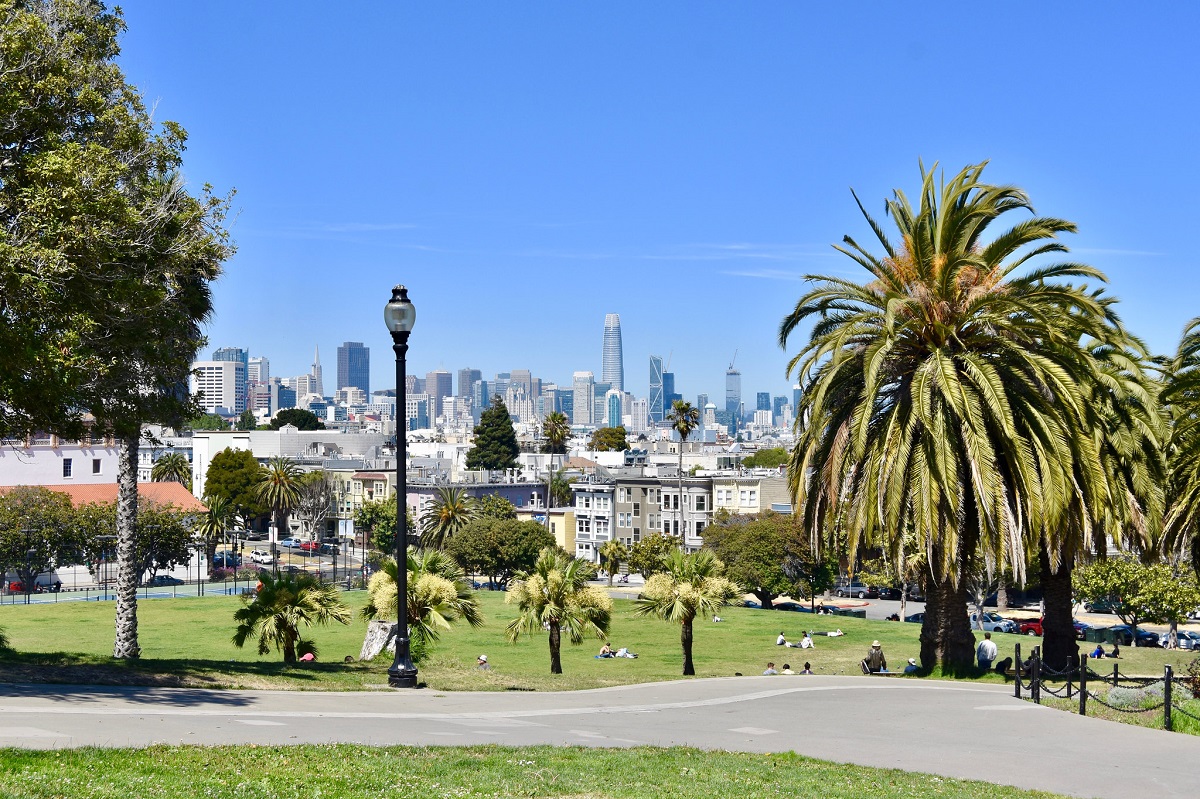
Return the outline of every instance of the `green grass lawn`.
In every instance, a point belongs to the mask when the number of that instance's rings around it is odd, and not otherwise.
[[[585,749],[574,747],[462,747],[416,748],[337,745],[284,747],[155,747],[137,750],[79,750],[35,752],[0,749],[0,799],[45,799],[68,796],[78,799],[112,799],[203,796],[218,799],[290,798],[373,799],[384,796],[449,797],[641,797],[659,795],[701,799],[781,796],[832,799],[883,799],[947,797],[991,799],[999,793],[1017,799],[1057,796],[923,774],[829,763],[788,753],[764,755],[711,752],[683,748]]]
[[[142,660],[130,664],[111,660],[114,606],[110,601],[0,606],[0,628],[7,632],[14,650],[0,655],[0,679],[17,682],[36,681],[179,685],[216,687],[351,690],[376,689],[386,685],[387,657],[372,663],[343,663],[344,656],[358,656],[366,625],[356,617],[352,625],[313,629],[304,635],[315,639],[321,655],[316,663],[285,667],[276,653],[260,657],[252,645],[240,650],[231,643],[238,600],[229,596],[141,601],[138,607]],[[601,643],[591,638],[578,647],[563,643],[563,675],[550,676],[547,638],[543,635],[508,644],[503,627],[515,614],[498,591],[478,593],[487,623],[476,630],[461,625],[444,634],[420,668],[421,681],[440,690],[572,690],[680,678],[682,662],[678,625],[632,616],[632,601],[616,600],[610,642],[639,653],[639,659],[593,659]],[[918,654],[919,625],[731,607],[722,613],[723,622],[697,621],[695,629],[694,658],[698,677],[760,674],[769,660],[799,670],[807,659],[817,674],[855,674],[872,640],[879,639],[894,671]],[[1130,674],[1161,674],[1163,663],[1172,662],[1179,672],[1192,653],[1123,649],[1122,670]],[[840,627],[846,635],[839,638],[816,637],[815,651],[778,647],[773,644],[781,629],[790,640],[798,640],[805,629],[823,631]],[[1038,638],[996,634],[1002,658],[1009,655],[1018,640],[1026,654]],[[482,673],[473,668],[478,654],[487,654],[494,670]],[[343,595],[356,612],[366,600],[361,591]],[[1000,682],[1003,678],[991,673],[975,679]]]

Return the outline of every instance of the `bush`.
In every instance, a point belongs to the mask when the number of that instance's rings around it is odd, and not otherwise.
[[[232,569],[226,569],[221,568],[213,570],[209,579],[210,582],[223,582],[231,578],[234,573]]]
[[[260,571],[258,567],[248,566],[242,566],[236,572],[237,579],[249,580],[252,579],[257,579]]]

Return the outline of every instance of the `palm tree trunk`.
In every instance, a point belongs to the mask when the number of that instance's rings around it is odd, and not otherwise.
[[[284,647],[284,659],[285,663],[292,663],[296,662],[296,652],[295,643],[298,636],[296,632],[292,630],[288,630],[285,634]]]
[[[940,661],[945,671],[969,670],[973,664],[975,648],[975,638],[970,628],[967,613],[967,591],[964,579],[955,581],[954,575],[938,576],[931,574],[927,579],[926,603],[920,638],[920,657],[924,668],[931,669]],[[935,546],[932,562],[937,564],[939,547]]]
[[[549,645],[551,660],[551,674],[562,674],[560,654],[560,645],[561,641],[559,623],[556,621],[550,621]]]
[[[680,547],[684,539],[683,530],[684,526],[683,519],[683,505],[682,501],[683,493],[683,488],[682,484],[683,478],[683,448],[684,440],[681,435],[680,443],[679,458],[678,481],[678,487],[679,491],[677,499],[677,508],[679,529],[675,532],[680,541]]]
[[[1039,562],[1044,600],[1044,612],[1042,654],[1042,661],[1048,668],[1058,671],[1068,670],[1077,662],[1078,652],[1072,614],[1073,605],[1071,580],[1074,560],[1074,551],[1063,551],[1057,570],[1052,569],[1048,550],[1043,542],[1039,549]]]
[[[136,659],[141,655],[138,642],[137,599],[136,593],[138,570],[135,559],[136,541],[136,527],[138,512],[137,465],[140,429],[121,438],[120,442],[118,476],[117,543],[118,574],[117,578],[114,659]]]
[[[683,676],[695,676],[695,671],[692,656],[693,632],[693,625],[691,620],[683,620],[681,627],[681,642],[684,656],[683,671]]]

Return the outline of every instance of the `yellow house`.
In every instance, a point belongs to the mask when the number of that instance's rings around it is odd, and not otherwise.
[[[576,522],[573,506],[549,509],[549,517],[550,531],[554,536],[557,544],[569,553],[575,553],[575,530]],[[523,521],[531,520],[546,525],[546,509],[520,508],[517,512],[517,519]]]

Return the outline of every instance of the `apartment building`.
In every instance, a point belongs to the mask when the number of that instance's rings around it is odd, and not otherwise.
[[[575,518],[575,554],[577,558],[587,560],[595,563],[599,562],[599,547],[613,538],[613,524],[615,483],[611,481],[596,481],[594,482],[578,482],[571,485]]]

